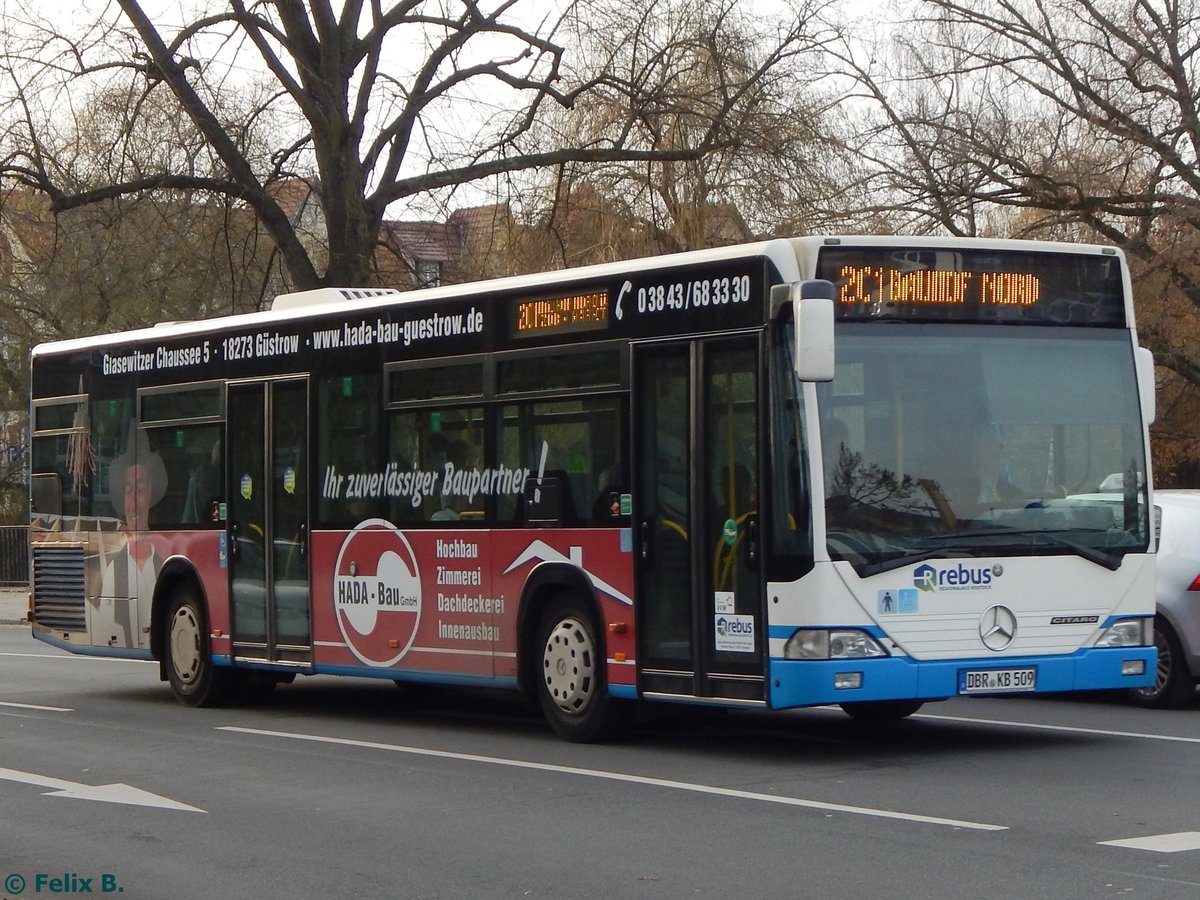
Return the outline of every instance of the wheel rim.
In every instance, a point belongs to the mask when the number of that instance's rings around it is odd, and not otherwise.
[[[195,613],[190,607],[184,606],[177,610],[172,620],[169,636],[172,667],[180,682],[185,687],[193,685],[199,677],[202,662],[200,626]]]
[[[548,635],[543,656],[543,674],[548,695],[558,708],[567,714],[578,714],[586,709],[591,699],[596,681],[595,647],[590,634],[582,622],[574,618],[567,618],[558,623]]]
[[[1154,684],[1139,691],[1142,696],[1149,698],[1156,698],[1163,693],[1170,677],[1172,665],[1170,644],[1157,628],[1154,634],[1154,644],[1157,651],[1157,658]]]

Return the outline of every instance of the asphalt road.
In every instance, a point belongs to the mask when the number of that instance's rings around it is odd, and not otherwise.
[[[1173,713],[1138,710],[1111,698],[949,701],[885,730],[868,730],[829,708],[777,715],[650,709],[630,741],[602,747],[561,743],[525,705],[505,693],[397,688],[389,682],[325,678],[301,679],[258,707],[193,711],[175,703],[153,664],[72,657],[32,640],[24,627],[0,629],[0,898],[103,894],[133,898],[685,898],[1097,898],[1190,898],[1200,897],[1200,702]]]

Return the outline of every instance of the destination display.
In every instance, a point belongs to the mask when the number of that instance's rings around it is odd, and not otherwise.
[[[584,331],[602,330],[608,327],[609,296],[605,289],[550,298],[521,301],[514,304],[513,336],[545,335]]]
[[[1119,257],[951,248],[866,246],[822,248],[816,276],[836,284],[836,315],[845,321],[890,318],[935,321],[965,321],[1116,326],[1126,323]]]

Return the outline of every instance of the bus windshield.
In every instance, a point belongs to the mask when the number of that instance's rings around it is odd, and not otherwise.
[[[1131,349],[1125,331],[1034,326],[848,323],[839,327],[835,380],[818,387],[828,550],[833,558],[851,561],[862,576],[936,557],[1075,554],[1109,568],[1117,568],[1125,553],[1148,548],[1146,467]]]

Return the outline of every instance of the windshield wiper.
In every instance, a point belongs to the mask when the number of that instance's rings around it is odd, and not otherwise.
[[[954,547],[930,549],[868,563],[856,568],[861,577],[867,577],[894,569],[916,564],[930,559],[967,558],[978,555],[978,548]]]
[[[1051,543],[1069,549],[1082,558],[1110,570],[1115,571],[1120,568],[1123,558],[1119,556],[1079,543],[1052,531],[1023,531],[1019,533],[1045,538]]]
[[[1064,537],[1058,530],[997,529],[963,530],[941,535],[930,535],[923,538],[927,542],[935,542],[943,540],[960,541],[968,537],[1026,537],[1044,539],[1042,546],[1049,544],[1066,548],[1084,559],[1113,571],[1119,569],[1123,557],[1109,553]]]

